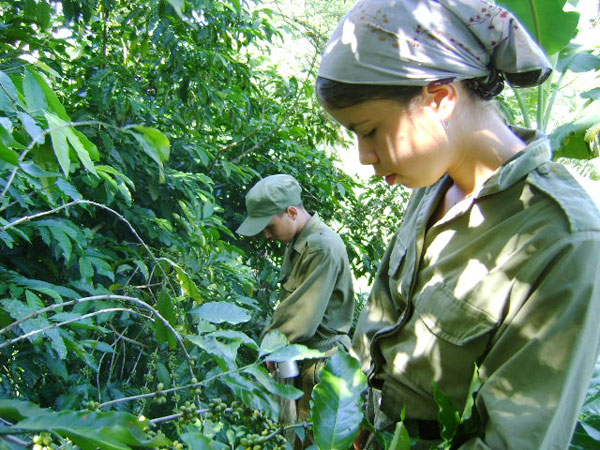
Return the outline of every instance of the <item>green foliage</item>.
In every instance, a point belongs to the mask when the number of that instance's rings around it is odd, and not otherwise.
[[[600,115],[593,108],[594,88],[582,93],[582,86],[571,87],[582,75],[597,73],[600,68],[600,58],[597,47],[584,47],[571,41],[577,35],[580,13],[573,11],[563,11],[566,1],[562,0],[527,1],[503,0],[498,2],[515,13],[535,39],[540,42],[553,64],[553,72],[546,82],[534,89],[516,90],[505,95],[501,101],[508,120],[514,124],[521,125],[531,128],[535,116],[536,128],[545,133],[553,126],[554,130],[549,134],[555,157],[588,160],[599,156],[599,143],[598,130],[600,126]],[[520,111],[520,118],[515,115],[515,111]],[[556,112],[560,106],[560,114]],[[576,95],[575,99],[568,98]]]
[[[588,394],[580,415],[580,419],[576,427],[570,446],[570,450],[593,449],[600,449],[600,364],[597,363],[595,372],[588,390]]]
[[[47,431],[55,433],[69,440],[84,450],[89,450],[99,448],[115,450],[123,450],[135,446],[150,447],[167,445],[171,442],[162,435],[149,439],[143,429],[148,426],[148,419],[140,418],[124,412],[95,412],[91,411],[79,412],[68,411],[58,412],[36,408],[34,404],[12,400],[0,400],[0,415],[20,420],[13,425],[0,430],[0,434],[15,434],[21,432],[36,432]]]
[[[68,0],[57,3],[40,0],[1,2],[0,49],[5,57],[0,65],[0,357],[0,398],[26,400],[43,408],[43,413],[30,408],[21,418],[5,412],[2,445],[46,439],[33,433],[52,432],[65,446],[96,447],[106,434],[106,448],[166,445],[216,448],[257,444],[270,449],[285,443],[276,423],[279,408],[275,395],[297,399],[300,391],[272,380],[263,366],[266,358],[311,358],[320,353],[276,339],[265,348],[254,341],[271,311],[270,297],[277,288],[273,270],[278,261],[262,257],[264,242],[237,241],[232,232],[244,213],[243,194],[259,176],[279,172],[296,173],[307,188],[308,204],[329,219],[357,200],[352,192],[356,184],[334,167],[334,159],[318,148],[335,140],[336,132],[315,110],[310,81],[283,77],[257,56],[278,32],[270,23],[270,11],[234,2],[144,2]],[[124,431],[128,420],[142,416],[151,418],[133,438]],[[337,177],[342,188],[332,189],[327,179]]]
[[[411,443],[409,435],[407,429],[402,421],[397,423],[396,423],[393,437],[390,443],[386,448],[386,450],[409,450],[411,447]]]
[[[527,28],[529,32],[541,45],[547,53],[551,55],[556,53],[566,46],[576,34],[579,16],[577,12],[568,12],[562,11],[567,0],[546,0],[542,1],[528,0],[502,0],[500,3],[513,12],[519,19],[522,24]]]
[[[367,386],[365,375],[361,371],[359,362],[351,356],[342,352],[338,352],[331,357],[320,373],[321,380],[315,387],[312,394],[314,405],[311,411],[311,417],[315,427],[314,437],[319,450],[348,449],[358,434],[363,417],[362,408],[362,396]]]
[[[271,332],[258,344],[258,333],[269,319],[275,298],[280,251],[261,239],[238,239],[232,232],[244,215],[243,193],[262,176],[284,172],[294,175],[303,184],[305,204],[338,229],[347,246],[356,277],[372,278],[390,235],[398,226],[409,194],[403,189],[390,190],[380,182],[365,186],[336,168],[336,157],[325,149],[347,144],[345,136],[324,116],[313,95],[314,67],[288,76],[271,62],[268,53],[272,43],[288,39],[290,30],[311,40],[310,59],[315,59],[331,26],[349,4],[308,2],[307,14],[298,23],[281,25],[281,16],[263,5],[233,0],[158,0],[151,2],[115,0],[4,0],[0,2],[0,220],[0,392],[0,448],[58,445],[68,448],[127,448],[144,446],[182,448],[285,448],[276,397],[298,398],[299,390],[276,382],[264,368],[265,361],[303,360],[323,356],[315,350],[288,344],[284,336]],[[348,448],[362,421],[361,396],[365,381],[355,360],[340,354],[323,370],[323,380],[314,393],[313,425],[315,437],[322,448]],[[597,153],[598,125],[587,110],[553,135],[553,142],[567,149],[559,155],[589,157]],[[560,90],[569,75],[598,71],[597,49],[572,47],[559,52],[556,69],[565,76],[547,88],[545,99]],[[589,401],[575,439],[595,440],[595,401]],[[524,118],[536,110],[536,93],[522,99]],[[402,449],[409,438],[401,425],[390,442]],[[585,105],[593,105],[598,94],[592,88],[583,94]],[[538,117],[543,121],[558,97],[550,97]],[[517,99],[507,98],[508,105],[518,111]]]

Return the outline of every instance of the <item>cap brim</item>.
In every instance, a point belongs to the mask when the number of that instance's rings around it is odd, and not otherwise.
[[[273,216],[261,217],[247,217],[238,228],[236,231],[238,234],[248,236],[253,236],[259,233],[264,230],[264,229],[272,219],[274,215]]]

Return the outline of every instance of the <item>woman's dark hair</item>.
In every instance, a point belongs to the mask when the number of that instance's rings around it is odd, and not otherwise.
[[[317,95],[320,101],[327,107],[333,109],[338,109],[353,106],[371,100],[383,99],[396,100],[402,103],[406,104],[421,92],[422,86],[375,85],[371,84],[354,84],[335,81],[318,76],[316,85]],[[463,82],[468,91],[477,98],[486,101],[493,99],[504,89],[504,77],[513,87],[528,87],[540,84],[549,76],[551,70],[536,70],[528,72],[502,75],[495,71],[488,77],[469,79]],[[451,79],[440,81],[450,83]]]
[[[372,100],[383,99],[396,100],[404,104],[408,103],[410,100],[420,94],[422,86],[404,86],[361,84],[351,84],[318,77],[316,84],[317,95],[322,104],[331,109],[339,109],[357,105]]]

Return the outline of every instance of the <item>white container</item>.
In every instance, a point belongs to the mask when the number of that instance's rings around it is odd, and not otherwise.
[[[278,377],[284,379],[297,377],[299,373],[298,366],[296,361],[284,361],[276,363],[276,373]]]

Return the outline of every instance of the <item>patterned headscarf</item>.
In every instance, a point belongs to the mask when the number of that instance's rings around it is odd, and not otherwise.
[[[358,84],[397,85],[423,86],[436,81],[456,81],[483,77],[484,83],[499,78],[507,78],[513,85],[521,87],[537,85],[544,81],[551,71],[549,62],[541,49],[511,13],[484,0],[359,0],[337,26],[323,54],[319,76],[335,81]],[[519,74],[534,72],[524,77]]]

